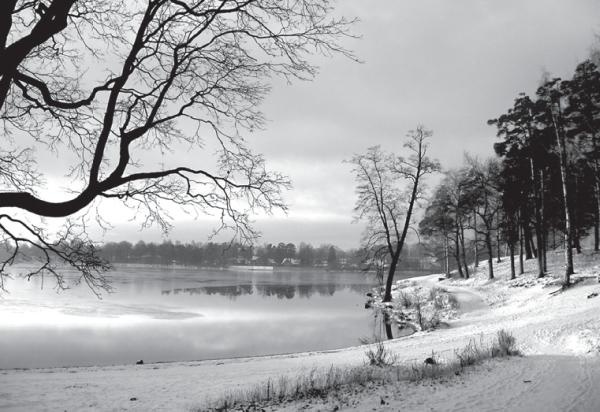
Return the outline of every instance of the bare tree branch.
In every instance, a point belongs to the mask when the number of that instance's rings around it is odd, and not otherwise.
[[[0,6],[0,114],[6,145],[0,155],[0,208],[13,208],[43,217],[64,218],[85,210],[102,199],[115,199],[140,212],[143,226],[157,225],[167,232],[172,224],[168,211],[172,205],[218,216],[220,229],[231,229],[242,241],[251,242],[259,235],[252,227],[253,214],[287,209],[282,195],[291,185],[287,177],[267,169],[262,156],[251,153],[241,136],[265,126],[259,107],[275,75],[288,81],[312,79],[317,69],[309,60],[310,54],[340,55],[356,59],[340,42],[350,36],[354,20],[333,17],[332,0],[150,0],[135,2],[89,0],[7,1]],[[77,160],[64,169],[75,183],[64,199],[51,200],[41,195],[42,176],[37,172],[34,155],[23,143],[23,134],[56,153],[68,153]],[[200,150],[211,136],[217,149],[217,164],[191,160],[184,162],[171,153],[184,144]],[[84,279],[92,279],[84,266],[103,267],[80,250],[70,265],[84,273]],[[34,244],[49,248],[42,240],[47,236],[22,220],[20,229],[41,234]],[[145,165],[139,160],[158,155],[169,167]],[[6,237],[13,245],[26,242],[5,225]],[[49,255],[68,262],[68,256],[48,249]]]

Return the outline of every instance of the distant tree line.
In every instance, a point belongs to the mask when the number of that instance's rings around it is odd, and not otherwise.
[[[218,267],[234,265],[257,265],[280,266],[319,267],[330,269],[362,269],[365,265],[365,254],[363,250],[357,249],[345,250],[330,244],[315,246],[302,242],[297,246],[293,243],[264,244],[257,246],[246,246],[236,243],[199,243],[195,242],[187,243],[165,241],[161,243],[156,243],[140,241],[134,244],[126,241],[105,243],[99,250],[100,255],[112,263],[141,263],[169,265],[173,264],[195,266],[209,266]],[[410,270],[419,270],[423,268],[425,256],[423,249],[417,245],[409,245],[405,252],[406,258],[401,269]]]
[[[600,248],[600,73],[594,61],[586,60],[577,66],[572,78],[566,80],[544,77],[534,97],[521,93],[515,98],[513,106],[497,118],[489,120],[488,124],[495,126],[500,141],[493,146],[497,158],[481,160],[466,155],[464,166],[447,172],[437,188],[420,224],[420,232],[426,237],[431,251],[444,265],[448,272],[455,267],[461,276],[469,277],[469,262],[476,267],[481,258],[489,261],[489,277],[494,278],[493,259],[500,261],[502,255],[509,256],[511,264],[511,278],[524,271],[523,260],[537,258],[538,277],[547,273],[547,250],[562,249],[565,254],[564,284],[569,285],[573,268],[573,251],[581,253],[583,239],[592,234],[596,252]]]

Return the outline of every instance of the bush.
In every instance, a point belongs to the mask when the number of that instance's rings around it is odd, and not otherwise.
[[[413,300],[413,307],[415,316],[415,320],[419,327],[422,331],[434,329],[439,326],[440,322],[439,313],[437,309],[434,304],[433,310],[425,310],[426,303],[419,295],[415,293]]]
[[[474,339],[471,339],[467,345],[463,348],[459,350],[455,350],[455,355],[459,363],[461,369],[467,366],[473,365],[482,361],[482,360],[490,357],[490,353],[484,345],[483,346],[480,342],[479,346]]]
[[[420,298],[416,293],[415,295],[415,299],[413,305],[417,324],[418,324],[422,331],[424,329],[423,310],[423,304]]]
[[[414,303],[414,300],[410,293],[408,293],[404,291],[400,291],[399,294],[399,302],[402,307],[406,309],[408,309],[412,307]]]
[[[497,357],[502,357],[519,355],[520,353],[516,347],[516,340],[513,335],[503,329],[498,331],[495,339],[490,346],[486,346],[481,341],[478,345],[472,338],[469,343],[469,344],[459,351],[455,351],[456,357],[459,361],[461,368],[478,363],[485,359]]]
[[[447,296],[448,304],[449,307],[453,309],[458,309],[459,307],[459,303],[457,298],[454,294],[450,294],[450,292]]]
[[[445,289],[435,286],[429,290],[429,299],[430,301],[434,301],[440,296],[444,293],[448,293],[447,292]]]
[[[432,301],[435,309],[440,310],[444,309],[444,296],[443,292],[445,292],[446,291],[442,289],[437,287],[434,287],[429,290],[429,301]]]
[[[438,310],[443,310],[447,308],[453,309],[457,309],[459,305],[456,296],[448,292],[446,289],[438,287],[434,287],[429,290],[429,301],[433,302],[434,308]]]
[[[387,348],[385,346],[384,342],[379,340],[372,344],[365,350],[365,354],[367,358],[367,363],[371,366],[383,367],[390,366],[396,363],[397,360],[397,356]]]
[[[492,357],[501,357],[517,355],[520,353],[516,348],[516,340],[512,334],[503,329],[502,329],[497,332],[496,340],[493,344],[491,349],[492,353]]]

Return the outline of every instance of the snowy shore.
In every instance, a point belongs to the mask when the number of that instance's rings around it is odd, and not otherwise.
[[[560,287],[549,278],[539,281],[533,277],[535,262],[529,260],[526,274],[513,281],[508,281],[508,259],[496,267],[496,280],[488,282],[483,264],[472,279],[438,282],[438,274],[412,279],[426,287],[441,286],[455,295],[460,305],[459,313],[447,328],[413,335],[388,342],[388,347],[396,353],[400,362],[421,362],[434,351],[440,357],[450,356],[473,338],[490,337],[500,329],[510,330],[525,357],[489,361],[450,381],[397,384],[393,387],[379,386],[346,394],[342,403],[337,399],[294,402],[274,408],[292,410],[303,408],[314,409],[371,410],[503,410],[600,410],[600,391],[595,390],[600,382],[600,295],[600,286],[595,278],[600,270],[600,256],[587,255],[576,261],[578,276],[586,279],[564,293],[550,294]],[[227,360],[100,367],[62,368],[0,371],[0,410],[36,411],[41,410],[192,410],[202,407],[206,401],[234,388],[249,386],[284,375],[297,375],[320,367],[361,365],[365,360],[364,347],[354,347],[340,350]],[[560,274],[559,258],[550,268],[551,274]]]

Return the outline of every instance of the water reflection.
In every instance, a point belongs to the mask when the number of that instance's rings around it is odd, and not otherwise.
[[[196,295],[218,295],[227,297],[234,299],[239,296],[256,294],[265,297],[276,297],[279,299],[293,299],[297,296],[301,298],[309,298],[317,293],[320,296],[333,296],[337,290],[349,289],[362,294],[365,290],[365,284],[353,284],[343,285],[330,283],[314,285],[310,284],[298,285],[283,285],[271,284],[257,285],[247,284],[223,286],[210,286],[166,289],[161,291],[161,295],[177,295],[181,294]]]
[[[371,308],[370,311],[372,311],[374,322],[373,327],[376,332],[374,333],[373,340],[379,340],[394,339],[411,335],[416,331],[409,326],[400,326],[388,312],[379,308]]]
[[[375,284],[361,273],[292,272],[259,273],[150,268],[124,268],[112,273],[115,292],[99,300],[83,286],[59,293],[35,280],[28,282],[16,279],[7,285],[11,293],[0,298],[0,368],[120,364],[142,359],[147,362],[193,360],[333,349],[357,345],[362,337],[396,337],[403,333],[393,325],[387,325],[382,315],[364,309],[365,295]]]

